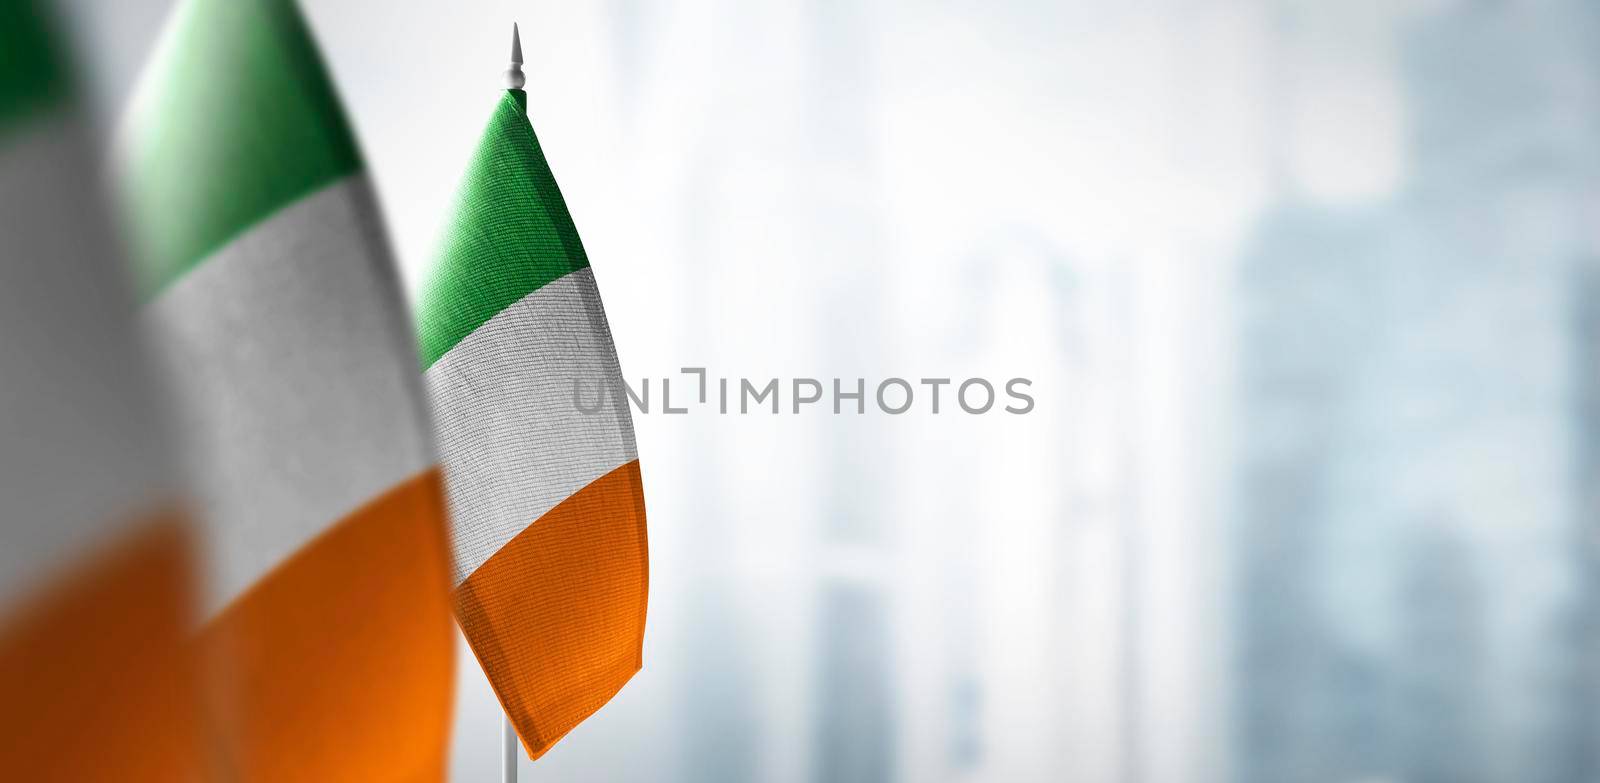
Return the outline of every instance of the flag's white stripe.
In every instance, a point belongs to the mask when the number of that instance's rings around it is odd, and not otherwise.
[[[554,506],[594,480],[638,457],[617,357],[591,270],[584,268],[533,291],[475,330],[430,367],[426,375],[452,519],[455,584],[459,585],[500,548]],[[575,397],[575,383],[581,388],[581,400]]]
[[[5,129],[0,139],[0,352],[0,517],[0,614],[55,570],[98,547],[112,544],[115,533],[172,498],[170,443],[164,442],[140,356],[130,291],[122,278],[126,272],[99,189],[93,149],[82,121],[66,111],[57,111]]]
[[[172,284],[147,310],[178,406],[180,429],[201,498],[210,574],[208,610],[220,608],[336,521],[432,463],[418,379],[416,351],[399,302],[398,285],[367,179],[359,173],[311,194],[255,226]]]

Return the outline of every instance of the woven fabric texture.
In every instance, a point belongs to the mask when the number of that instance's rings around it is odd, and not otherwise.
[[[453,527],[454,584],[459,585],[517,534],[573,493],[638,456],[624,393],[605,393],[621,384],[620,371],[593,277],[589,269],[581,269],[547,285],[504,310],[456,346],[429,369],[426,376],[440,451],[450,469],[449,496]]]
[[[643,487],[621,373],[594,278],[568,211],[525,114],[522,91],[508,91],[497,106],[464,181],[458,212],[446,235],[440,260],[418,306],[422,354],[447,486],[455,551],[457,619],[529,754],[536,757],[608,701],[640,667],[649,580]]]
[[[589,264],[577,232],[524,109],[525,95],[512,89],[500,100],[467,171],[452,222],[448,225],[438,263],[424,286],[417,318],[423,368],[429,367],[455,344],[511,304],[544,285]]]

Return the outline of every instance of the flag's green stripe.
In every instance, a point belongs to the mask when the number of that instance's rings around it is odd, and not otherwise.
[[[128,129],[125,182],[138,258],[140,294],[147,299],[249,227],[309,193],[361,168],[359,153],[314,42],[292,0],[186,0],[158,62],[151,68]]]
[[[525,92],[510,89],[500,101],[468,169],[455,214],[445,234],[440,258],[422,292],[418,313],[422,365],[425,370],[461,340],[506,307],[548,283],[589,264],[571,218],[525,112]]]
[[[68,73],[61,52],[55,47],[54,30],[34,0],[0,0],[0,131],[19,120],[63,101],[69,91]]]

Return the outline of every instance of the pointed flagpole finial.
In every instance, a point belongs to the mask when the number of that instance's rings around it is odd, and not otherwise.
[[[505,72],[506,85],[508,89],[518,90],[522,89],[525,83],[525,77],[522,70],[523,58],[518,27],[514,22],[513,31],[512,51],[510,61],[510,67]]]

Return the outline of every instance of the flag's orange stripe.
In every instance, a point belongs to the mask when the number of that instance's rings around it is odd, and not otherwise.
[[[456,589],[456,613],[468,640],[530,755],[536,758],[579,723],[606,703],[640,669],[648,584],[648,565],[644,505],[639,464],[636,459],[601,477],[556,506],[505,545]]]
[[[207,762],[199,743],[199,713],[190,633],[192,604],[191,558],[186,526],[173,514],[146,523],[39,592],[0,628],[0,779],[43,783],[109,780],[158,783],[197,779]]]
[[[453,649],[440,478],[435,469],[405,482],[333,527],[250,589],[207,626],[202,637],[206,695],[220,728],[219,736],[242,781],[434,781],[443,780],[453,688]]]

